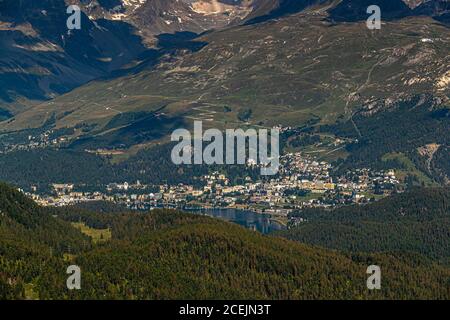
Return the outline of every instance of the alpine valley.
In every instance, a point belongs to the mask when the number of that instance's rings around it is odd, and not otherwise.
[[[450,1],[443,0],[0,0],[0,229],[0,299],[450,299]],[[260,168],[249,159],[245,165],[175,165],[171,159],[171,134],[178,128],[193,129],[194,121],[201,121],[204,129],[280,129],[280,167],[276,176],[260,176]],[[65,268],[75,264],[83,270],[83,290],[67,291]],[[367,266],[380,265],[383,274],[381,290],[367,289]],[[381,8],[381,29],[369,29],[367,23],[371,4]],[[80,7],[80,29],[67,29],[68,6]],[[203,214],[225,217],[264,234]],[[260,231],[253,215],[263,220]],[[245,215],[245,224],[237,217]]]

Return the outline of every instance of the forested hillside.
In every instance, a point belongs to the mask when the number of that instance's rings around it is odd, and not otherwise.
[[[112,163],[111,159],[83,152],[68,150],[44,150],[18,151],[0,155],[0,180],[19,185],[23,189],[34,183],[42,188],[53,183],[71,183],[92,185],[113,183],[123,181],[134,181],[138,180],[146,184],[161,184],[165,183],[174,184],[182,183],[196,185],[200,183],[199,177],[214,171],[226,172],[228,177],[232,182],[240,181],[247,176],[258,178],[260,171],[256,168],[250,168],[237,165],[214,165],[210,166],[204,165],[187,165],[180,167],[171,162],[171,152],[174,144],[157,145],[149,150],[144,150],[124,161],[117,163]]]
[[[79,208],[49,209],[39,208],[18,192],[2,184],[0,190],[0,298],[5,299],[102,299],[113,298],[136,299],[230,299],[234,298],[283,299],[372,299],[434,298],[441,299],[450,298],[450,269],[414,255],[372,254],[344,254],[248,231],[236,225],[205,217],[164,210],[147,213],[93,213]],[[381,265],[383,272],[383,286],[381,291],[369,291],[366,286],[366,268],[373,264]],[[66,287],[66,268],[74,263],[82,269],[82,290],[69,292]]]
[[[342,207],[331,211],[315,209],[303,210],[292,215],[298,219],[302,217],[304,221],[298,226],[279,234],[289,239],[320,246],[352,252],[407,252],[420,254],[442,263],[450,264],[450,188],[418,188],[402,194],[398,194],[375,203],[363,206]]]
[[[448,133],[450,129],[450,107],[443,104],[436,104],[430,97],[422,96],[416,96],[412,99],[396,103],[390,106],[380,106],[375,104],[356,113],[352,119],[329,126],[325,126],[320,129],[326,132],[331,132],[341,137],[354,138],[356,142],[348,145],[347,150],[350,155],[340,166],[340,172],[356,167],[384,168],[392,166],[393,162],[386,159],[397,161],[397,169],[404,170],[414,179],[419,180],[417,176],[417,169],[429,177],[445,185],[449,180],[448,174],[450,159],[447,150],[450,143],[450,137]],[[435,152],[421,152],[421,149],[425,149],[430,146],[434,148]],[[412,163],[409,167],[414,166],[418,169],[405,168],[405,160]]]
[[[50,297],[55,295],[54,285],[63,281],[65,276],[60,270],[64,271],[65,265],[62,257],[65,252],[77,252],[91,248],[90,239],[74,228],[68,223],[52,216],[48,210],[39,207],[20,193],[3,184],[0,184],[0,299]]]

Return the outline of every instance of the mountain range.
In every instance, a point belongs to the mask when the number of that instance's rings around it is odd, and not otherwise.
[[[31,3],[27,1],[3,0],[0,3],[0,40],[2,44],[2,55],[0,59],[0,99],[9,104],[15,103],[25,108],[29,105],[23,99],[36,101],[55,97],[93,79],[109,75],[114,70],[148,59],[155,59],[155,55],[147,51],[151,48],[158,47],[158,35],[180,33],[199,33],[246,24],[254,24],[296,13],[311,7],[318,8],[319,12],[328,11],[331,21],[351,21],[365,19],[367,15],[365,11],[369,3],[381,5],[384,17],[397,18],[415,15],[431,16],[445,21],[449,4],[445,1],[337,1],[321,1],[317,0],[293,1],[288,0],[200,1],[185,0],[181,1],[135,0],[126,1],[112,0],[80,0],[76,1],[46,0]],[[83,10],[82,29],[69,33],[65,26],[67,17],[66,7],[69,3],[79,5]],[[13,113],[17,112],[11,105]]]
[[[0,299],[435,299],[450,299],[450,215],[450,1],[435,0],[0,0],[0,182],[0,193]],[[338,181],[355,186],[331,190],[303,202],[289,202],[305,191],[301,188],[284,190],[276,207],[268,201],[267,209],[294,210],[286,217],[275,217],[288,228],[266,236],[221,220],[166,209],[138,212],[110,203],[91,201],[67,207],[41,207],[29,198],[44,199],[65,183],[77,193],[110,194],[112,198],[141,201],[141,193],[170,198],[164,205],[195,204],[183,190],[203,190],[214,199],[226,193],[208,179],[213,172],[227,176],[226,187],[242,186],[247,179],[261,194],[283,191],[275,177],[272,189],[257,189],[267,181],[254,167],[206,165],[176,166],[171,160],[170,134],[178,128],[191,128],[195,120],[203,121],[203,128],[281,128],[280,147],[282,154],[299,153],[319,171],[295,176],[290,166],[283,167],[287,177],[323,185]],[[82,290],[68,291],[66,285],[68,264],[82,267]],[[382,266],[382,289],[372,291],[367,288],[367,266]],[[381,30],[370,30],[366,25],[368,5],[379,5],[382,13]],[[81,7],[81,29],[67,30],[68,5]],[[359,197],[370,198],[365,205],[341,205]],[[119,194],[135,181],[137,187],[124,197]],[[327,192],[336,192],[336,202],[326,202]],[[265,200],[254,200],[258,206],[266,207]],[[73,195],[59,195],[63,203]],[[320,200],[322,208],[308,208]]]
[[[413,110],[420,113],[414,123],[430,123],[424,130],[437,132],[435,125],[446,128],[448,121],[450,71],[448,2],[437,0],[424,1],[378,0],[368,1],[280,0],[230,1],[87,1],[46,0],[37,2],[0,0],[0,113],[2,140],[26,144],[29,138],[53,130],[52,136],[65,139],[61,147],[80,151],[119,150],[126,158],[156,144],[165,143],[170,132],[179,126],[190,127],[195,119],[204,121],[206,126],[220,128],[249,126],[270,127],[278,124],[295,127],[310,126],[315,130],[331,130],[362,141],[358,146],[348,146],[346,152],[332,155],[333,162],[343,156],[355,166],[356,153],[373,147],[373,137],[362,139],[359,123],[378,123],[374,116],[381,118],[396,110]],[[380,141],[380,163],[383,155],[394,152],[407,153],[409,158],[417,159],[416,166],[436,181],[448,181],[445,151],[448,147],[448,135],[421,135],[418,130],[412,143],[403,140],[405,135],[397,137],[396,146]],[[77,4],[83,9],[81,30],[66,30],[67,4]],[[382,10],[382,30],[372,30],[366,28],[367,8],[371,4],[379,5]],[[428,159],[417,155],[419,149],[438,144],[437,158]],[[330,128],[338,123],[354,128],[352,132]],[[419,121],[420,117],[434,119],[439,123]],[[252,114],[243,121],[240,114]],[[415,130],[419,126],[409,126],[406,130]],[[432,116],[438,113],[445,116],[437,118]]]

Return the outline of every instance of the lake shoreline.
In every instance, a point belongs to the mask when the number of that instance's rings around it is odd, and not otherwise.
[[[258,231],[264,234],[267,234],[272,232],[286,229],[287,220],[285,224],[279,217],[275,217],[270,214],[264,213],[259,213],[254,211],[229,208],[213,208],[209,209],[203,208],[197,208],[193,209],[186,209],[183,211],[190,213],[198,213],[203,214],[238,224],[247,228],[248,229]]]

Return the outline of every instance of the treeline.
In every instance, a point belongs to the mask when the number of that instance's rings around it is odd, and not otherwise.
[[[281,236],[305,243],[351,252],[406,252],[419,254],[438,262],[450,265],[450,188],[418,188],[402,194],[397,194],[374,203],[363,206],[355,206],[343,207],[332,210],[314,209],[309,209],[291,214],[299,221],[304,220],[299,225],[278,234]]]

